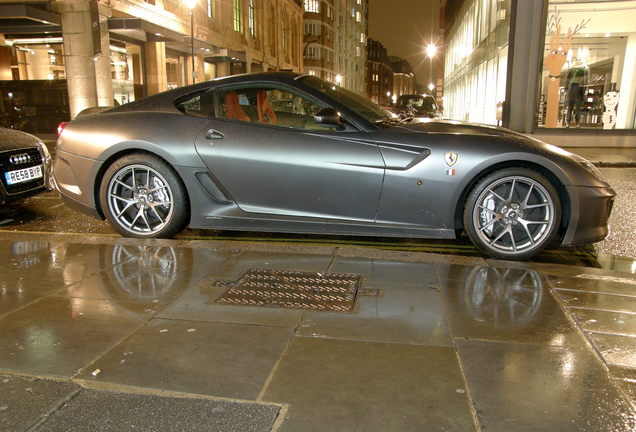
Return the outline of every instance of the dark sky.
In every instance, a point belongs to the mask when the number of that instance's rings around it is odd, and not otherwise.
[[[428,84],[429,80],[429,60],[424,51],[426,46],[432,39],[434,43],[437,39],[437,31],[433,32],[433,28],[437,29],[439,17],[439,0],[369,0],[369,37],[379,41],[388,49],[389,55],[394,55],[407,59],[414,69],[419,83]],[[435,59],[432,66],[435,67]]]

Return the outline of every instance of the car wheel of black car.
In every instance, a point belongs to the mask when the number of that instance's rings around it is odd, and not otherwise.
[[[480,180],[469,195],[465,205],[463,219],[466,232],[477,248],[490,257],[511,260],[524,260],[536,255],[554,240],[560,223],[561,215],[561,204],[555,188],[544,176],[532,170],[523,168],[508,168],[493,173]]]
[[[124,236],[148,238],[164,238],[171,237],[182,229],[186,222],[188,205],[185,189],[182,182],[174,170],[159,158],[146,154],[131,154],[118,159],[107,169],[101,183],[100,198],[102,207],[107,218],[113,227]]]

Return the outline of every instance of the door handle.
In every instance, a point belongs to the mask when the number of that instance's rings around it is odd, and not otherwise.
[[[214,129],[210,129],[206,132],[205,137],[205,138],[209,140],[216,139],[223,139],[224,137],[224,135],[220,132]]]

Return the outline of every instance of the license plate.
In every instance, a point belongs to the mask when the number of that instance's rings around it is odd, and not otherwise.
[[[11,171],[5,173],[5,178],[8,185],[16,184],[43,177],[42,165],[37,165],[39,166],[35,166],[19,170]]]

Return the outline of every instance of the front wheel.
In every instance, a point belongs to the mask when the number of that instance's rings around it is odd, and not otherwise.
[[[493,173],[480,180],[468,197],[464,210],[463,219],[466,232],[477,248],[490,257],[509,260],[525,260],[537,254],[553,241],[557,233],[561,218],[561,204],[556,190],[548,180],[537,172],[523,168],[507,168]]]
[[[101,204],[107,219],[120,234],[129,237],[156,238],[169,238],[182,229],[186,221],[188,204],[185,189],[179,177],[170,166],[160,159],[148,154],[131,154],[118,159],[106,170],[101,185],[100,194]]]

